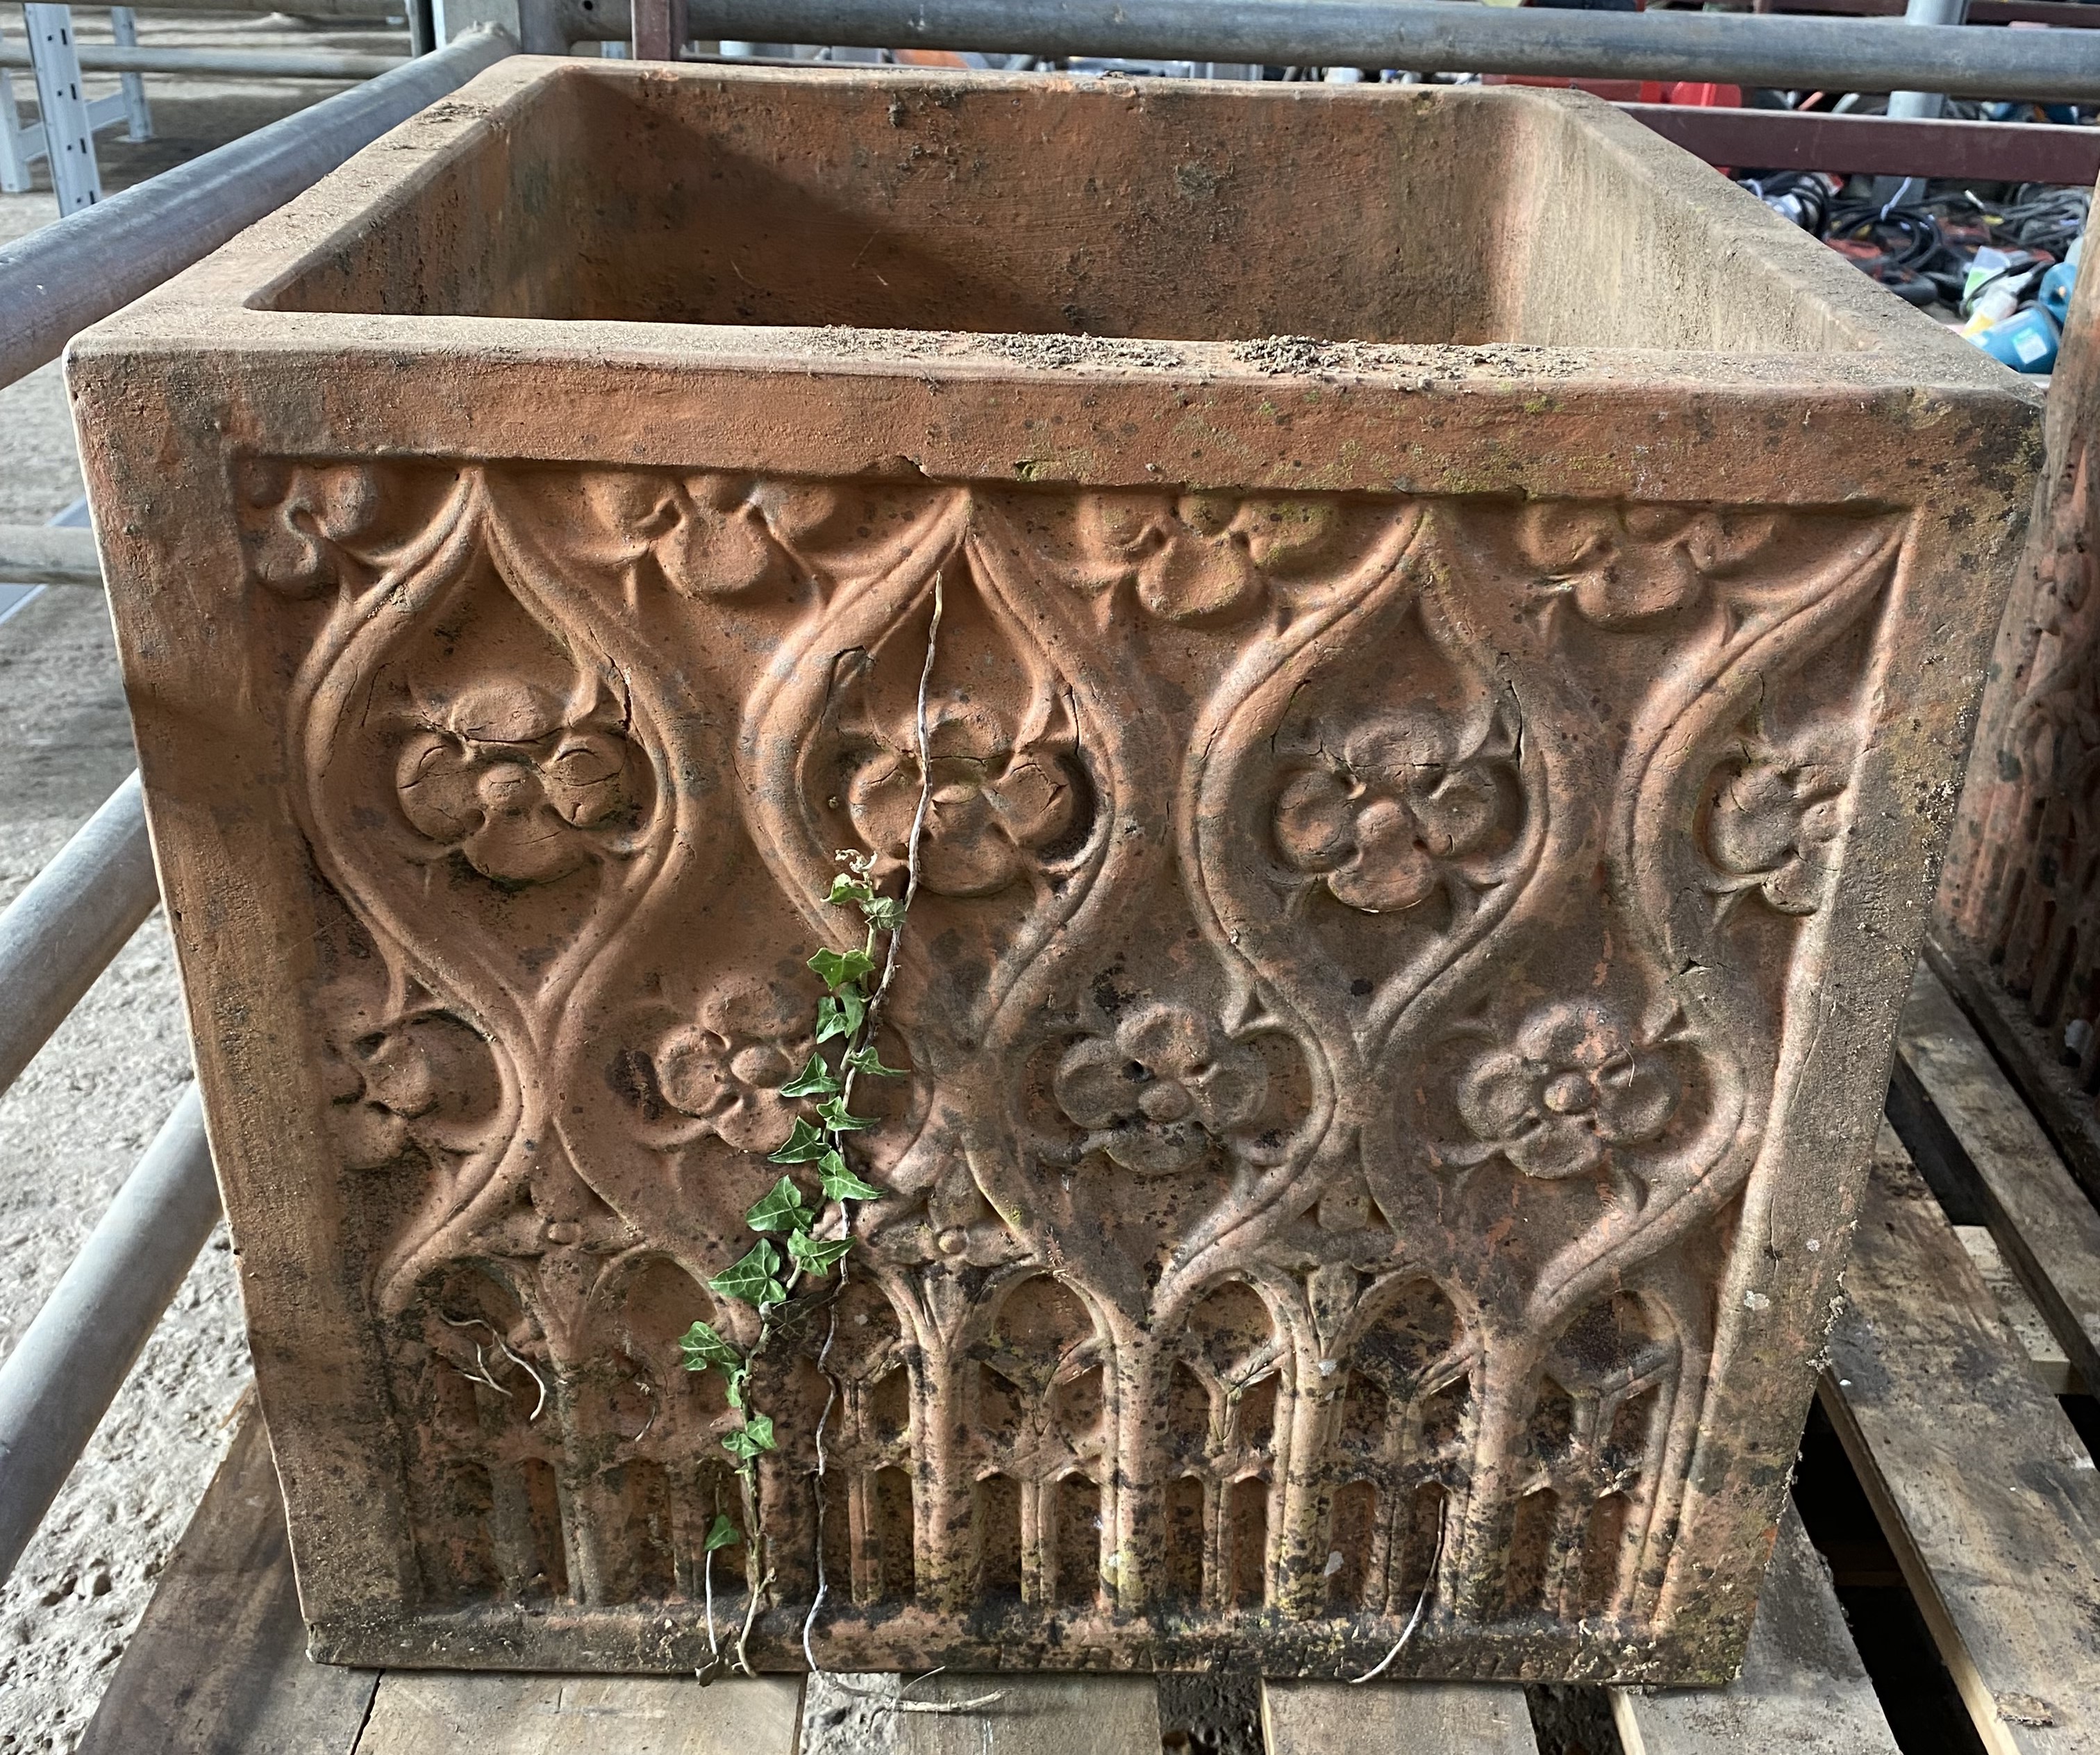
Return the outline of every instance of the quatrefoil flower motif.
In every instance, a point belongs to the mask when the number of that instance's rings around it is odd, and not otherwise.
[[[767,983],[739,977],[726,980],[701,1002],[694,1023],[677,1029],[660,1044],[654,1058],[658,1089],[672,1108],[699,1121],[735,1151],[769,1153],[788,1139],[801,1104],[780,1094],[779,1087],[792,1082],[815,1047],[808,1003]]]
[[[1775,910],[1793,916],[1812,914],[1821,902],[1843,818],[1843,799],[1855,755],[1851,739],[1840,730],[1820,727],[1782,747],[1757,741],[1745,751],[1743,765],[1716,792],[1707,826],[1708,849],[1727,879],[1719,888],[1724,896],[1759,891]]]
[[[1072,827],[1078,805],[1069,756],[1054,739],[1019,739],[995,711],[951,699],[929,708],[927,744],[932,771],[930,802],[920,844],[920,882],[933,893],[957,897],[992,896],[1016,881],[1039,850],[1052,844]],[[915,725],[905,725],[867,752],[849,783],[845,805],[856,831],[884,866],[903,866],[922,790]]]
[[[1142,1176],[1173,1174],[1198,1166],[1215,1144],[1259,1114],[1268,1094],[1268,1068],[1258,1050],[1222,1038],[1202,1016],[1185,1005],[1162,1001],[1132,1008],[1109,1034],[1087,1038],[1068,1048],[1054,1076],[1053,1096],[1066,1118],[1088,1132],[1087,1149],[1100,1149],[1117,1165]]]
[[[1440,891],[1468,858],[1489,849],[1506,832],[1515,784],[1507,757],[1491,748],[1493,715],[1483,711],[1467,723],[1439,713],[1418,711],[1388,714],[1354,729],[1322,765],[1299,773],[1285,786],[1276,807],[1273,827],[1278,849],[1291,867],[1319,879],[1339,902],[1370,914],[1413,908]]]
[[[1734,572],[1771,538],[1776,522],[1770,516],[1668,505],[1549,503],[1526,508],[1519,526],[1518,545],[1542,575],[1539,586],[1550,601],[1568,597],[1585,619],[1603,628],[1639,627],[1688,607],[1701,597],[1710,579]]]
[[[479,873],[508,887],[557,881],[618,848],[622,832],[633,825],[643,783],[638,752],[619,726],[599,714],[580,712],[552,690],[523,681],[489,681],[464,693],[404,743],[396,765],[396,790],[404,813],[417,831],[461,856]]]
[[[1640,1044],[1627,1021],[1609,1004],[1587,1000],[1552,1003],[1537,1010],[1520,1025],[1513,1044],[1480,1058],[1462,1079],[1458,1093],[1458,1112],[1472,1133],[1527,1176],[1555,1181],[1599,1170],[1612,1147],[1646,1142],[1660,1136],[1680,1100],[1679,1083],[1666,1060]]]
[[[391,1016],[338,988],[324,992],[320,1008],[332,1020],[324,1034],[323,1078],[330,1100],[329,1126],[342,1162],[351,1170],[376,1169],[398,1162],[415,1146],[430,1149],[465,1144],[495,1105],[493,1075],[484,1043],[460,1019],[435,1009]]]
[[[1138,600],[1149,612],[1170,620],[1191,622],[1225,619],[1252,605],[1266,573],[1289,574],[1314,561],[1335,534],[1337,517],[1331,507],[1316,500],[1247,499],[1205,494],[1102,493],[1080,502],[1081,531],[1104,584],[1134,579]]]

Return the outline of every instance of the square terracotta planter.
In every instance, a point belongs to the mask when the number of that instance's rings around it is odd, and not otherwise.
[[[821,1489],[830,1591],[814,1642],[827,1665],[1368,1667],[1424,1612],[1389,1674],[1718,1680],[1736,1664],[1809,1394],[2036,444],[2035,396],[1694,162],[1592,99],[1564,94],[708,71],[518,60],[492,72],[76,348],[70,368],[163,871],[315,1651],[342,1662],[681,1670],[705,1657],[702,1532],[730,1488],[721,1374],[681,1371],[677,1338],[696,1317],[737,1328],[704,1285],[745,1249],[819,988],[805,959],[852,928],[821,897],[842,849],[895,869],[920,784],[914,705],[938,583],[944,610],[927,696],[935,797],[885,1056],[907,1066],[858,1162],[877,1185],[823,1369],[817,1324],[767,1363],[764,1520],[779,1563],[753,1651],[799,1667]],[[725,1627],[744,1604],[733,1550],[713,1578]]]

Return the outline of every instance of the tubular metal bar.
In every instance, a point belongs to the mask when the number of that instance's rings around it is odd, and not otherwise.
[[[221,1210],[196,1087],[191,1084],[37,1316],[0,1368],[0,1581],[10,1575],[194,1260]]]
[[[140,46],[81,46],[76,51],[79,66],[86,72],[210,75],[237,77],[276,77],[359,80],[377,77],[405,64],[406,58],[396,55],[315,53],[276,53],[266,51]],[[27,51],[11,46],[0,47],[0,68],[25,68],[33,64]]]
[[[1923,88],[1957,95],[2062,100],[2100,99],[2100,41],[2087,33],[1978,29],[1928,24],[1890,28],[1853,20],[1670,11],[1626,12],[1357,0],[687,0],[689,29],[695,37],[1027,52],[1045,56],[1103,55],[1563,77],[1728,82],[1749,86],[1873,92]]]
[[[408,0],[297,0],[297,15],[302,20],[331,19],[378,20],[405,18],[409,11]],[[262,15],[281,11],[285,8],[275,0],[134,0],[133,11],[186,12]],[[2053,3],[2067,3],[2067,0],[2053,0]],[[1899,9],[1902,0],[1895,0]]]
[[[94,536],[90,530],[50,525],[37,526],[0,525],[0,584],[33,584],[100,587],[103,581]]]
[[[134,773],[0,915],[0,1092],[7,1088],[159,901],[143,812],[139,777]]]
[[[0,334],[0,385],[9,383],[58,355],[73,335],[146,293],[309,187],[379,136],[516,49],[507,37],[474,31],[355,89],[332,97],[50,225],[0,250],[0,306],[9,324]]]

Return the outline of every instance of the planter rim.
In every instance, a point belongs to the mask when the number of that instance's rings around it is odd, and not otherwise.
[[[1966,392],[2039,408],[2041,390],[1908,306],[1701,161],[1586,91],[1524,86],[1334,86],[990,73],[910,67],[723,68],[713,64],[674,66],[520,55],[506,59],[368,147],[305,193],[140,301],[76,337],[69,357],[148,352],[477,356],[534,365],[567,359],[851,376],[908,373],[940,381],[1186,378],[1261,385],[1319,381],[1409,393],[1423,386],[1477,392],[1553,384],[1574,392],[1657,382],[1664,366],[1670,389]],[[997,332],[272,310],[271,300],[322,259],[354,249],[379,209],[407,201],[488,123],[515,120],[556,81],[771,86],[805,84],[949,88],[966,79],[973,95],[1062,94],[1073,102],[1194,90],[1246,102],[1490,105],[1558,115],[1606,143],[1623,171],[1703,218],[1717,249],[1776,259],[1798,296],[1820,307],[1852,344],[1817,351],[1550,346],[1514,342],[1374,343],[1295,337],[1201,341]]]

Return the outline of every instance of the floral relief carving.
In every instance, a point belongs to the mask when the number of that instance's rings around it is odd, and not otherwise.
[[[395,1013],[341,983],[324,994],[323,1085],[329,1100],[329,1130],[346,1168],[373,1171],[399,1162],[412,1151],[465,1149],[486,1128],[496,1105],[494,1078],[487,1043],[457,1017],[433,1008]]]
[[[1662,1134],[1680,1100],[1680,1084],[1668,1060],[1643,1042],[1625,1014],[1603,1001],[1552,1003],[1530,1013],[1518,1027],[1511,1043],[1480,1056],[1464,1075],[1458,1092],[1458,1111],[1475,1137],[1528,1177],[1554,1181],[1599,1170],[1615,1148],[1652,1142]]]
[[[426,727],[404,743],[396,764],[395,787],[403,812],[417,831],[492,880],[511,888],[550,883],[623,851],[643,814],[650,788],[646,761],[618,721],[600,703],[587,707],[534,683],[500,679],[476,686],[426,714]]]
[[[822,528],[836,509],[836,492],[816,484],[785,483],[720,472],[697,472],[680,476],[639,471],[592,470],[582,476],[582,492],[596,527],[589,545],[601,563],[629,569],[647,557],[673,589],[690,597],[730,597],[787,581],[794,571],[793,555],[798,545]]]
[[[1726,771],[1714,797],[1706,823],[1706,844],[1714,862],[1725,875],[1719,892],[1728,897],[1755,892],[1783,915],[1807,915],[1816,911],[1828,887],[1855,751],[1853,737],[1839,727],[1816,726],[1780,744],[1757,739],[1745,747],[1738,763]]]
[[[1541,575],[1536,588],[1548,602],[1566,599],[1586,620],[1607,628],[1641,628],[1696,603],[1713,578],[1728,576],[1757,553],[1772,537],[1776,521],[1770,514],[1620,502],[1603,505],[1553,502],[1528,507],[1520,516],[1518,538],[1520,552]]]
[[[1287,781],[1277,802],[1273,832],[1286,862],[1348,906],[1370,914],[1405,911],[1477,874],[1480,856],[1500,850],[1512,824],[1516,783],[1513,764],[1492,711],[1485,708],[1462,721],[1437,712],[1411,711],[1386,714],[1352,729],[1339,750]]]
[[[1546,1270],[1612,1232],[1615,1283],[1665,1282],[1698,1303],[1734,1236],[1710,1208],[1650,1241],[1651,1213],[1704,1174],[1737,1085],[1683,1012],[1640,1008],[1681,972],[1650,953],[1617,850],[1635,728],[1668,683],[1694,688],[1742,593],[1785,594],[1763,567],[1765,514],[1676,506],[1507,506],[1462,555],[1478,507],[1440,501],[777,481],[738,472],[533,466],[431,472],[465,509],[441,539],[435,494],[416,527],[358,470],[287,466],[248,551],[254,577],[338,594],[311,649],[339,667],[285,747],[337,789],[298,820],[337,910],[386,966],[389,999],[320,994],[330,1151],[379,1266],[360,1293],[397,1320],[432,1275],[497,1271],[519,1309],[448,1302],[415,1360],[433,1411],[467,1483],[410,1482],[416,1550],[459,1556],[459,1620],[513,1613],[522,1580],[592,1627],[658,1626],[682,1665],[704,1604],[710,1527],[730,1409],[578,1313],[623,1307],[617,1262],[660,1256],[664,1334],[725,1316],[705,1290],[783,1177],[814,1205],[831,1184],[791,1137],[818,1089],[852,1099],[849,1167],[879,1192],[847,1208],[859,1304],[811,1324],[762,1400],[782,1422],[757,1494],[781,1570],[752,1624],[765,1664],[794,1663],[818,1550],[834,1582],[813,1634],[821,1661],[1042,1649],[1132,1651],[1125,1628],[1154,1629],[1169,1657],[1273,1634],[1290,1663],[1388,1651],[1440,1563],[1422,1650],[1503,1649],[1462,1586],[1494,1573],[1520,1438],[1560,1319],[1540,1317]],[[1709,889],[1805,914],[1826,893],[1858,737],[1829,700],[1791,700],[1683,737],[1684,809],[1638,812],[1638,858],[1667,861],[1710,924]],[[843,849],[896,897],[923,797],[919,886],[880,1018],[882,1065],[838,1093],[839,1051],[817,1040],[812,924],[836,963],[861,942],[823,900]],[[1661,1576],[1689,1447],[1654,1444],[1609,1475],[1611,1549]],[[1783,972],[1793,933],[1716,930],[1700,954]],[[499,1419],[531,1425],[535,1469],[472,1474]],[[1587,1501],[1570,1498],[1551,1564],[1595,1568]],[[835,1476],[812,1486],[810,1431],[832,1387]],[[741,1625],[750,1582],[717,1554],[720,1625]],[[537,1559],[474,1568],[528,1530]],[[1647,1603],[1612,1621],[1614,1638],[1649,1638]],[[282,627],[310,631],[323,615],[266,604]]]
[[[730,976],[702,1000],[695,1021],[664,1038],[654,1059],[658,1087],[670,1108],[695,1120],[736,1152],[768,1153],[786,1139],[800,1107],[780,1094],[780,1087],[791,1083],[814,1047],[807,997],[748,977]]]
[[[247,458],[236,464],[233,474],[240,549],[249,578],[273,592],[294,599],[369,583],[390,561],[442,531],[444,518],[433,519],[443,496],[456,486],[452,472],[357,464]]]
[[[1057,1105],[1067,1118],[1087,1133],[1082,1152],[1098,1149],[1121,1167],[1140,1176],[1170,1175],[1196,1168],[1234,1131],[1256,1118],[1267,1102],[1269,1083],[1266,1065],[1258,1049],[1229,1040],[1188,1005],[1161,1002],[1132,1008],[1105,1034],[1087,1037],[1066,1050],[1057,1069],[1053,1088]]]
[[[1337,533],[1338,514],[1331,505],[1316,500],[1246,499],[1207,494],[1100,493],[1079,501],[1080,529],[1096,584],[1104,588],[1129,581],[1145,610],[1169,621],[1194,622],[1229,618],[1250,607],[1257,600],[1265,575],[1290,577],[1320,562]]]
[[[1072,760],[1067,741],[1046,731],[1017,730],[996,707],[951,699],[929,703],[927,743],[932,772],[929,809],[921,844],[921,884],[936,894],[964,898],[995,895],[1020,878],[1043,850],[1065,837],[1074,824],[1082,782]],[[903,724],[861,752],[849,783],[845,805],[854,829],[885,868],[902,868],[923,787],[915,724]]]

